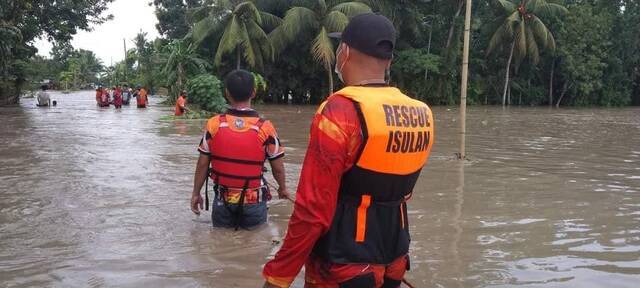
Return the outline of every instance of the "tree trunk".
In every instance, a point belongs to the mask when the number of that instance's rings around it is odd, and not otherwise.
[[[506,99],[510,78],[509,80],[510,72],[510,67],[513,57],[515,46],[515,40],[514,40],[511,46],[510,54],[508,60],[506,68],[505,79],[503,93],[502,102],[502,106],[506,106]]]
[[[569,81],[565,82],[563,86],[561,95],[556,104],[556,108],[559,108],[561,102],[567,91],[569,86],[568,87],[568,82]]]
[[[553,107],[553,84],[555,65],[555,58],[552,58],[552,63],[550,75],[549,88],[549,107]]]
[[[459,0],[458,8],[452,20],[450,28],[448,34],[447,43],[446,41],[445,50],[446,50],[450,47],[455,29],[456,19],[460,14],[462,10],[464,2],[463,0]]]
[[[328,73],[329,89],[329,94],[325,97],[328,97],[333,94],[334,90],[333,73],[333,72],[330,68],[326,68],[326,69]],[[324,102],[324,99],[323,100]]]
[[[432,39],[432,35],[433,27],[430,27],[430,29],[428,39],[427,54],[430,54]],[[424,80],[427,81],[428,79],[428,69],[425,69],[425,71]]]
[[[241,66],[241,53],[239,45],[236,49],[237,49],[237,56],[236,69],[240,70],[239,69],[241,68],[240,64]]]
[[[177,68],[177,77],[176,81],[178,93],[182,93],[181,92],[183,89],[184,69],[182,63],[178,63]]]

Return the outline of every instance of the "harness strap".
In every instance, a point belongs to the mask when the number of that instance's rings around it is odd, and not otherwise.
[[[205,180],[205,203],[206,201],[205,207],[206,211],[209,211],[209,203],[208,190],[208,186],[210,175],[211,168],[209,167],[208,166],[207,176]]]
[[[258,180],[262,178],[262,175],[250,176],[240,176],[223,173],[216,170],[215,169],[211,169],[211,173],[216,175],[216,177],[223,177],[236,179],[247,180]]]
[[[229,158],[215,155],[211,154],[213,155],[210,155],[211,159],[220,160],[218,161],[230,162],[234,163],[252,165],[261,166],[265,165],[263,161],[256,161],[237,159]]]
[[[244,204],[245,195],[249,184],[249,180],[246,180],[242,191],[239,200],[238,206],[236,210],[236,212],[234,216],[235,220],[235,230],[237,231],[239,228],[242,219],[244,215],[243,216]]]

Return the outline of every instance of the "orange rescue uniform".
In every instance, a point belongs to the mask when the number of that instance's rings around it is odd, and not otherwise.
[[[383,86],[358,87],[346,88],[337,92],[321,105],[312,122],[309,146],[305,158],[298,187],[295,206],[283,245],[273,260],[264,265],[263,275],[268,282],[279,287],[289,287],[304,264],[306,287],[383,287],[398,287],[408,267],[409,230],[406,202],[410,197],[420,172],[428,157],[433,143],[433,117],[430,109],[426,104],[408,97],[395,88]]]
[[[175,116],[181,116],[184,114],[185,110],[186,103],[186,99],[181,95],[182,96],[179,96],[176,102],[175,111]]]
[[[142,88],[142,90],[141,88],[137,97],[137,107],[140,108],[145,108],[148,102],[148,100],[147,96],[148,92],[147,93],[146,89]]]

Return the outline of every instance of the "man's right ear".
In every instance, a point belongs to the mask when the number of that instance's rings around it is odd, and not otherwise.
[[[227,100],[228,103],[232,103],[232,98],[230,96],[230,92],[225,88],[224,92],[225,96],[224,94],[226,100]]]

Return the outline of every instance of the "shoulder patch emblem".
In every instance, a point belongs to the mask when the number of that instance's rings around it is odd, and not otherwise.
[[[240,129],[244,128],[245,122],[242,118],[236,118],[234,123],[236,127],[236,128]]]

